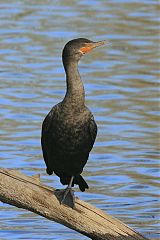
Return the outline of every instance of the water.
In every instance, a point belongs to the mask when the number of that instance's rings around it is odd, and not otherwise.
[[[61,1],[48,0],[30,1],[26,0],[20,1],[0,0],[0,67],[1,120],[0,125],[1,136],[0,150],[1,148],[0,166],[6,168],[11,167],[29,175],[40,173],[43,182],[56,188],[62,187],[57,176],[46,176],[45,167],[42,157],[40,142],[41,123],[51,107],[63,98],[65,91],[64,73],[61,61],[61,51],[64,45],[68,40],[79,37],[86,37],[93,40],[109,40],[112,45],[102,47],[85,56],[82,60],[79,67],[86,90],[86,104],[93,112],[99,128],[97,139],[83,174],[91,189],[84,193],[76,192],[80,198],[102,209],[108,213],[120,219],[146,236],[152,239],[158,239],[158,146],[159,142],[158,107],[158,1],[150,0],[136,1],[128,0],[88,1],[84,0],[78,1]],[[0,239],[4,240],[11,239],[58,239],[69,240],[88,239],[79,234],[58,224],[54,223],[32,213],[1,203],[0,234]]]

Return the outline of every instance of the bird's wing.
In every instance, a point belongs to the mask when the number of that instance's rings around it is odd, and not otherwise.
[[[48,152],[47,149],[48,142],[50,141],[50,136],[51,132],[50,131],[50,127],[51,127],[54,116],[54,115],[56,108],[55,106],[48,114],[44,120],[42,126],[41,142],[42,149],[44,161],[45,161],[47,168],[48,170],[49,166],[47,152]]]
[[[91,140],[91,148],[92,148],[96,138],[97,134],[97,126],[93,116],[93,114],[90,119],[89,127],[89,131]]]

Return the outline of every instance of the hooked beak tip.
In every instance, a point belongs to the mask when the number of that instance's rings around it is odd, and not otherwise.
[[[101,41],[95,42],[93,46],[95,47],[99,47],[100,46],[109,44],[109,42],[105,40]]]

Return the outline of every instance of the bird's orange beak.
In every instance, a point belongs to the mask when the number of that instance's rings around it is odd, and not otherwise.
[[[99,46],[103,45],[107,43],[106,41],[100,41],[96,42],[90,43],[85,43],[85,46],[79,49],[79,53],[80,52],[83,54],[90,52],[91,50]]]

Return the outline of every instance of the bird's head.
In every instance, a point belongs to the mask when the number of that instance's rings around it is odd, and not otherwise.
[[[90,40],[83,38],[77,38],[79,39],[74,39],[68,42],[65,46],[63,50],[63,51],[62,55],[63,59],[70,58],[68,59],[73,59],[75,61],[79,61],[81,57],[85,54],[89,52],[93,49],[106,43],[104,42],[106,41],[102,41],[94,42]]]

